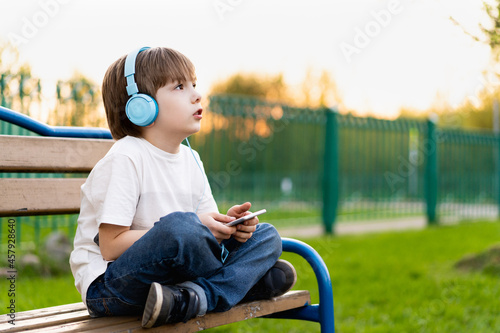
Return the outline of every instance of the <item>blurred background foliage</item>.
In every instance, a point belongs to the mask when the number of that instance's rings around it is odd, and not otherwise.
[[[31,64],[19,62],[19,51],[8,43],[0,44],[0,101],[1,105],[31,116],[38,120],[54,125],[69,126],[86,126],[107,127],[102,103],[100,85],[81,73],[76,72],[69,78],[58,80],[54,87],[42,87],[42,80],[32,74]],[[325,108],[335,108],[342,114],[358,115],[357,111],[349,109],[344,105],[341,93],[338,89],[333,74],[325,70],[309,68],[305,70],[303,81],[298,85],[291,85],[286,82],[283,73],[272,74],[250,73],[240,72],[214,83],[211,87],[205,101],[212,95],[226,94],[239,96],[256,97],[263,100],[280,103],[295,107],[320,109]],[[443,96],[437,94],[434,104],[427,110],[419,110],[406,107],[400,109],[399,118],[426,119],[431,114],[438,115],[438,126],[443,127],[478,129],[494,129],[494,108],[500,93],[500,71],[496,70],[499,65],[493,56],[500,47],[498,33],[499,28],[494,28],[498,30],[489,31],[492,50],[492,62],[490,70],[484,75],[473,95],[469,96],[459,105],[449,105]]]
[[[35,76],[29,63],[22,63],[19,59],[19,51],[7,42],[0,42],[0,104],[29,115],[39,120],[53,125],[76,126],[90,126],[107,127],[101,97],[100,86],[82,73],[75,72],[70,78],[60,78],[54,86],[43,87],[41,78]],[[344,105],[342,95],[337,87],[334,74],[323,68],[305,68],[302,82],[296,85],[289,84],[282,73],[264,73],[239,72],[212,84],[205,101],[212,95],[224,94],[257,97],[264,100],[288,105],[294,107],[321,109],[328,107],[337,109],[342,114],[357,115],[357,110],[352,110]],[[445,127],[480,129],[494,129],[495,110],[500,92],[500,0],[496,0],[494,4],[484,4],[485,11],[492,22],[487,26],[481,25],[482,36],[476,36],[469,33],[464,29],[465,33],[478,42],[489,45],[491,52],[491,65],[484,73],[474,92],[458,105],[450,105],[444,96],[437,93],[433,104],[428,110],[419,110],[408,107],[401,108],[399,118],[427,119],[431,113],[438,115],[438,126]],[[461,25],[451,17],[456,24]]]
[[[30,64],[24,63],[20,63],[18,50],[10,44],[0,44],[0,99],[1,105],[11,108],[29,115],[30,106],[34,103],[40,103],[41,99],[41,79],[32,76]]]

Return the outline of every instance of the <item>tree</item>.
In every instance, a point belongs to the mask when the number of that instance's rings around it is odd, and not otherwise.
[[[483,90],[477,94],[476,99],[479,99],[481,103],[479,105],[473,101],[467,100],[465,105],[461,108],[460,113],[464,115],[461,119],[464,125],[467,127],[493,128],[493,106],[499,95],[498,85],[495,85],[489,82],[489,86],[485,86]],[[490,45],[493,63],[492,68],[495,72],[496,76],[495,82],[498,82],[499,73],[495,71],[495,67],[499,64],[500,46],[500,0],[495,0],[495,5],[491,5],[483,1],[486,14],[489,17],[491,24],[490,28],[480,24],[481,31],[485,34],[486,40],[480,38],[469,34],[473,38],[477,41],[486,43]]]
[[[76,72],[69,80],[65,81],[59,80],[56,87],[57,101],[56,107],[49,117],[49,123],[54,125],[73,126],[88,126],[101,127],[106,125],[105,117],[101,111],[102,107],[101,99],[98,85],[84,75]]]
[[[236,73],[225,79],[214,84],[211,89],[210,94],[228,94],[250,96],[271,100],[283,102],[289,99],[288,94],[288,88],[281,73],[274,76],[266,76],[255,74]]]
[[[33,102],[41,103],[41,83],[40,79],[32,76],[30,64],[25,63],[21,64],[19,61],[19,53],[17,49],[10,44],[0,44],[0,103],[1,105],[29,115]]]
[[[297,89],[286,83],[282,73],[269,76],[254,74],[238,73],[234,74],[226,79],[215,83],[210,90],[210,94],[229,94],[258,97],[270,101],[284,103],[293,106],[309,108],[319,108],[328,107],[341,104],[341,99],[336,85],[329,72],[325,70],[320,71],[319,74],[310,67],[307,71],[304,79]]]
[[[307,68],[306,75],[300,86],[300,90],[297,96],[295,103],[300,107],[317,108],[322,108],[342,105],[342,100],[336,84],[328,71],[323,69],[319,73],[314,71],[312,68]]]
[[[496,56],[496,59],[498,59],[498,52],[500,45],[500,0],[496,0],[497,3],[495,7],[484,2],[483,3],[486,13],[490,19],[492,23],[492,28],[486,28],[482,25],[480,25],[481,29],[486,36],[487,42]],[[481,40],[478,38],[473,36],[477,40]]]
[[[483,1],[485,12],[491,23],[488,27],[478,24],[484,36],[478,36],[473,34],[468,31],[456,20],[452,17],[449,18],[455,24],[461,28],[469,36],[477,42],[487,44],[491,50],[491,61],[489,73],[484,73],[482,88],[474,91],[474,95],[466,98],[461,106],[453,108],[451,106],[443,107],[435,107],[431,112],[440,113],[440,125],[448,127],[454,127],[458,126],[463,127],[489,129],[493,129],[493,105],[499,100],[500,90],[499,91],[500,74],[498,70],[500,51],[500,0],[495,0],[494,6]]]

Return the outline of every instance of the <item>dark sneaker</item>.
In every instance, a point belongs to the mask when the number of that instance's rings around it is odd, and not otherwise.
[[[196,317],[199,312],[200,303],[199,298],[195,291],[189,288],[183,288],[176,286],[164,286],[155,282],[151,285],[142,319],[142,327],[147,328],[156,327],[168,323],[186,322],[190,319]]]
[[[263,299],[268,299],[282,295],[288,291],[295,285],[297,278],[296,272],[292,264],[280,258],[275,264],[250,290],[241,302],[246,302]]]

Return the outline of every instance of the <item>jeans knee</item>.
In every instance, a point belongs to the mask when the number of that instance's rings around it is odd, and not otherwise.
[[[205,225],[203,225],[198,217],[195,213],[175,212],[162,217],[152,230],[157,228],[154,232],[156,238],[168,241],[166,246],[178,248],[179,253],[186,251],[206,251],[206,245],[218,248],[218,244],[211,232]],[[195,242],[198,246],[192,246]]]
[[[198,227],[202,225],[197,215],[193,213],[187,212],[173,212],[163,217],[155,224],[155,228],[159,229],[158,231],[165,235],[171,235],[177,238],[184,238],[184,236],[191,236]]]
[[[261,236],[259,237],[263,242],[267,243],[268,248],[272,250],[272,253],[279,257],[282,252],[282,242],[281,237],[278,232],[276,228],[272,225],[267,223],[260,223],[257,230]]]

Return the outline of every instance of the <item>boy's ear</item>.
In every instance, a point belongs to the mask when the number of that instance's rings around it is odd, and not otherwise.
[[[153,126],[154,126],[155,122],[155,121],[150,124],[151,125],[145,126],[145,128],[149,128]]]

